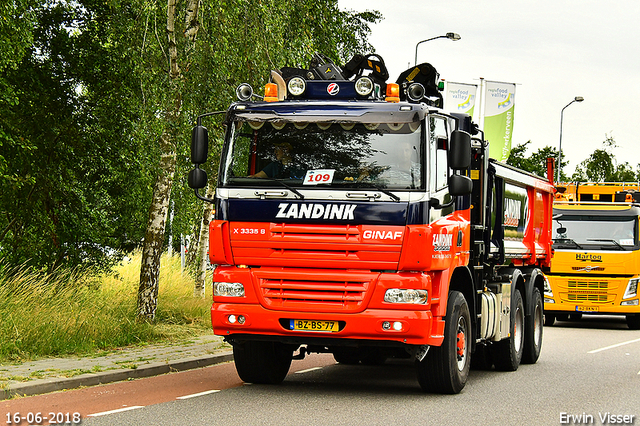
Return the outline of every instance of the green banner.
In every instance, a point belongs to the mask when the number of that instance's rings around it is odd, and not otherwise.
[[[515,96],[515,84],[508,83],[486,82],[484,123],[483,128],[486,140],[489,142],[489,156],[499,161],[504,162],[508,159],[511,148],[514,118]]]

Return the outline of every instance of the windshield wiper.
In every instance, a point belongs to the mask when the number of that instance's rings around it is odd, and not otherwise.
[[[583,249],[583,247],[581,246],[576,242],[572,239],[564,238],[558,238],[553,240],[553,243],[556,244],[560,245],[565,244],[571,244],[580,249]]]
[[[378,191],[383,193],[391,198],[396,202],[400,202],[400,197],[399,197],[388,190],[387,190],[372,182],[357,182],[356,181],[355,186],[359,188],[362,187],[372,187]]]
[[[301,199],[305,198],[303,194],[302,194],[297,190],[293,187],[281,180],[280,180],[273,178],[257,178],[264,181],[274,182],[279,184],[283,186],[291,191],[295,194]]]
[[[608,242],[612,243],[617,246],[622,250],[626,250],[624,247],[615,240],[613,239],[587,239],[587,241],[604,242]]]

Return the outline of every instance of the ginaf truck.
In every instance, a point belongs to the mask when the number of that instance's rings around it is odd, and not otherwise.
[[[237,373],[245,382],[274,384],[284,381],[293,359],[300,359],[309,353],[330,353],[342,364],[383,364],[388,357],[413,360],[420,386],[426,392],[459,393],[466,384],[471,364],[514,372],[521,362],[536,363],[542,347],[544,277],[541,268],[550,265],[553,182],[489,159],[488,144],[467,115],[445,112],[437,86],[438,74],[431,64],[421,64],[402,73],[396,83],[385,83],[388,76],[384,62],[378,55],[356,56],[343,69],[317,54],[308,69],[288,68],[274,71],[259,98],[246,83],[237,89],[239,100],[226,111],[225,133],[214,199],[209,199],[198,192],[207,186],[208,130],[202,125],[203,113],[193,131],[191,159],[196,168],[189,173],[189,183],[198,197],[215,205],[215,217],[210,224],[210,262],[216,265],[213,275],[213,304],[211,312],[214,332],[232,345]]]

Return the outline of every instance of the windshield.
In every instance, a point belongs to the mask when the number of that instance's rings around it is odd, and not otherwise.
[[[252,186],[273,184],[275,179],[289,186],[310,188],[316,186],[343,187],[368,187],[398,190],[424,188],[425,181],[421,164],[423,146],[420,122],[392,124],[333,123],[306,123],[258,122],[236,121],[232,127],[228,149],[221,169],[223,186]]]
[[[562,214],[554,219],[553,233],[554,247],[559,248],[596,248],[608,250],[628,250],[637,245],[636,217],[607,217],[583,215],[570,215]]]

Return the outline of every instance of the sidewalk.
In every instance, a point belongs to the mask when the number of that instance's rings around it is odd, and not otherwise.
[[[222,337],[211,335],[196,338],[180,343],[151,345],[140,347],[130,347],[112,351],[102,356],[50,358],[16,364],[0,364],[0,401],[16,395],[27,396],[86,386],[91,386],[136,378],[146,377],[203,367],[233,360],[231,347],[223,342]]]

